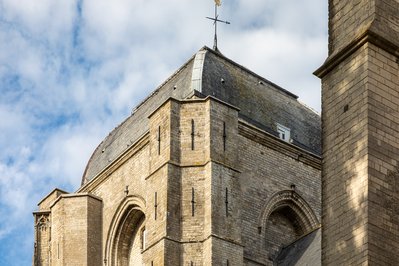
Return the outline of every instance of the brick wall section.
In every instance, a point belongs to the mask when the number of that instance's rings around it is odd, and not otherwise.
[[[170,265],[165,263],[164,257],[165,245],[165,241],[163,240],[158,242],[153,246],[151,246],[151,250],[147,250],[143,253],[144,261],[144,265],[147,266],[153,266],[151,265],[157,266]]]
[[[148,203],[146,214],[148,214],[147,225],[148,246],[155,244],[158,246],[162,243],[163,249],[158,248],[156,253],[152,247],[145,253],[152,254],[158,254],[157,257],[162,258],[162,265],[169,265],[178,264],[180,260],[180,251],[175,242],[180,240],[180,170],[173,165],[180,161],[180,136],[179,132],[180,122],[180,107],[178,102],[172,101],[167,101],[150,116],[150,175],[147,181],[146,202]],[[157,205],[156,211],[155,215],[155,205]],[[155,201],[155,192],[156,196],[157,203]],[[159,153],[159,144],[161,148]],[[167,240],[172,239],[173,241]]]
[[[87,197],[87,266],[97,266],[103,264],[102,239],[102,219],[103,215],[102,210],[102,201],[96,198],[91,197]]]
[[[99,199],[88,195],[74,195],[72,194],[58,199],[51,208],[53,224],[52,222],[51,248],[52,260],[51,265],[101,265],[102,261],[101,244],[101,228],[102,204]]]
[[[213,237],[206,241],[211,241],[212,250],[211,257],[211,264],[203,264],[206,265],[225,265],[238,266],[243,265],[243,251],[242,246],[235,243],[230,242],[219,238]]]
[[[128,257],[130,265],[138,265],[142,264],[143,260],[142,247],[141,242],[142,244],[142,231],[144,228],[144,220],[140,218],[140,222],[137,222],[132,226],[133,232],[129,234],[129,237],[134,240],[132,240],[132,246],[129,251],[130,252],[130,256]]]
[[[368,141],[369,157],[368,165],[369,183],[368,195],[369,219],[368,227],[369,255],[370,263],[376,264],[395,265],[399,264],[399,223],[398,217],[399,213],[399,184],[398,180],[399,176],[399,100],[399,69],[397,61],[399,59],[374,45],[370,44],[368,48],[368,125],[369,137]]]
[[[399,43],[399,37],[397,33],[399,26],[399,18],[396,11],[399,9],[399,3],[395,0],[355,0],[351,1],[331,0],[329,2],[329,52],[330,58],[348,47],[348,45],[366,34],[375,34],[394,44]]]
[[[322,78],[323,140],[323,233],[323,265],[356,265],[365,264],[398,265],[399,261],[397,256],[399,227],[397,201],[399,191],[396,179],[399,154],[398,119],[399,114],[398,95],[399,91],[398,66],[399,28],[399,2],[394,0],[369,0],[347,1],[330,0],[330,56],[322,68],[315,72]]]
[[[159,167],[163,167],[165,163],[172,159],[173,154],[171,152],[171,128],[171,107],[176,103],[173,101],[167,101],[154,113],[150,117],[150,173],[155,172]]]
[[[206,235],[207,239],[211,242],[211,252],[212,265],[227,265],[227,259],[230,265],[243,265],[243,248],[241,236],[241,192],[238,167],[238,148],[237,144],[238,130],[238,111],[234,108],[216,101],[209,101],[210,107],[209,139],[211,140],[210,146],[211,158],[212,161],[209,166],[210,174],[209,184],[211,202],[205,206],[210,211],[211,219],[210,225],[211,229],[210,235]]]
[[[180,128],[181,158],[180,163],[183,165],[202,165],[209,160],[210,151],[209,150],[210,144],[209,136],[208,138],[209,131],[207,127],[209,124],[209,119],[207,115],[209,112],[209,105],[202,101],[183,104],[180,105]],[[192,120],[194,123],[194,128],[192,128]],[[194,140],[194,145],[192,148],[192,140]],[[191,130],[194,129],[194,132]]]
[[[340,64],[338,68],[324,77],[323,86],[324,173],[323,178],[323,206],[324,213],[323,228],[323,262],[327,265],[338,263],[360,263],[364,261],[388,264],[397,264],[398,240],[398,223],[395,218],[398,212],[395,201],[398,197],[398,187],[395,178],[399,149],[397,132],[398,126],[398,65],[394,56],[371,44],[366,44]],[[349,110],[343,111],[347,104]]]
[[[374,13],[375,7],[373,3],[375,0],[366,1],[362,0],[347,1],[337,0],[329,0],[329,49],[330,55],[340,51],[352,41],[355,39],[360,37],[371,25],[373,21],[375,12]],[[349,39],[348,36],[352,36]]]
[[[244,246],[244,258],[247,265],[273,265],[272,257],[273,251],[266,247],[266,233],[272,238],[270,231],[265,232],[265,227],[262,228],[263,232],[259,234],[258,227],[262,225],[259,220],[259,216],[273,194],[283,190],[290,189],[291,184],[295,184],[297,193],[301,195],[312,208],[319,221],[321,217],[321,207],[320,196],[321,198],[320,170],[304,163],[277,150],[265,146],[245,136],[239,135],[238,141],[239,145],[239,162],[241,174],[240,173],[241,197],[242,205],[241,209],[242,231],[242,242]],[[275,245],[281,247],[287,244],[285,239],[280,238],[275,233],[274,238]],[[251,261],[259,262],[261,264],[252,264]]]
[[[208,131],[210,133],[206,136],[210,139],[210,155],[213,161],[219,162],[225,165],[233,168],[237,166],[239,153],[237,152],[238,123],[238,113],[236,109],[230,106],[221,104],[221,103],[214,101],[210,101],[210,111],[209,116],[211,120],[211,123],[208,123],[209,127],[210,127]]]
[[[204,256],[202,255],[209,254],[209,252],[205,250],[204,249],[204,243],[202,242],[194,243],[196,242],[192,242],[190,243],[186,243],[181,245],[181,252],[182,254],[181,265],[187,266],[191,266],[191,262],[195,265],[197,266],[202,265],[210,265],[205,263],[205,259],[206,259],[208,255]]]
[[[63,242],[64,244],[64,219],[63,221],[64,214],[63,205],[62,203],[52,209],[51,232],[51,251],[52,249],[51,257],[52,265],[63,265],[64,259],[63,253],[64,249]]]
[[[323,79],[323,150],[323,175],[322,188],[324,192],[322,197],[323,211],[323,229],[322,247],[323,261],[324,265],[344,264],[353,258],[360,262],[367,257],[367,234],[366,236],[368,213],[367,192],[368,188],[367,175],[367,162],[368,158],[367,147],[368,134],[367,129],[367,85],[367,48],[365,45],[342,63],[337,70],[330,73]],[[346,73],[353,73],[349,77]],[[344,111],[347,105],[348,110]]]
[[[204,167],[188,167],[183,169],[182,168],[181,199],[181,237],[182,241],[202,241],[204,237],[205,217],[204,218],[206,202],[205,191],[205,180],[206,174]],[[192,199],[193,187],[194,189],[194,217],[192,214]]]
[[[210,206],[212,213],[212,234],[237,244],[238,246],[241,245],[241,213],[242,209],[239,176],[237,172],[226,167],[226,166],[216,163],[212,163],[211,167],[212,175],[212,202]]]
[[[147,235],[147,242],[149,246],[150,246],[161,240],[162,238],[166,236],[167,232],[166,224],[167,214],[166,203],[167,205],[167,180],[168,168],[169,167],[165,166],[150,176],[147,180],[146,200],[147,204],[147,208],[145,211],[147,219],[146,221]],[[155,204],[157,207],[155,212]]]
[[[181,263],[181,244],[177,242],[169,240],[170,239],[165,239],[164,242],[165,242],[164,254],[164,259],[163,264],[154,264],[154,266],[157,265],[180,265]]]

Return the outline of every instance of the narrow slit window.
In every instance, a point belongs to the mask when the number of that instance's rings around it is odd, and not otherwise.
[[[191,199],[191,208],[193,218],[195,214],[195,202],[196,204],[195,199],[195,193],[194,188],[192,188]]]
[[[160,155],[161,149],[161,129],[159,125],[158,130],[157,140],[158,142],[158,155]]]
[[[226,131],[226,124],[227,123],[223,122],[223,149],[225,152],[226,148],[226,140],[227,136]]]
[[[141,249],[144,250],[146,246],[146,231],[144,226],[141,231]]]
[[[155,192],[154,199],[154,219],[157,220],[157,210],[158,206],[157,197],[157,192]]]
[[[228,215],[229,209],[228,211],[229,206],[227,205],[229,205],[228,196],[228,188],[226,188],[225,191],[225,205],[226,217],[228,217]]]
[[[193,119],[191,121],[191,149],[194,150],[195,146],[194,147],[195,135],[195,123]]]

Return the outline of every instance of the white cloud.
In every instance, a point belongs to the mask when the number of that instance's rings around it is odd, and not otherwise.
[[[73,26],[73,21],[75,17],[76,6],[77,0],[60,0],[56,1],[48,0],[33,1],[29,0],[1,0],[0,10],[2,14],[2,19],[10,24],[15,29],[17,28],[24,33],[26,37],[36,39],[46,38],[46,41],[54,42],[58,42],[62,39],[64,35],[70,33]]]
[[[99,144],[98,140],[104,137],[99,123],[95,124],[78,125],[67,125],[60,128],[47,140],[43,147],[42,153],[42,157],[38,163],[41,165],[46,165],[46,168],[41,171],[44,176],[50,176],[58,181],[58,183],[64,185],[72,185],[72,187],[77,188],[80,184],[80,180],[86,164],[93,150]]]

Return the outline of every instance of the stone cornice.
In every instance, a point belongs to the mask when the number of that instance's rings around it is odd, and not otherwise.
[[[241,173],[241,171],[231,166],[225,164],[225,163],[213,159],[209,159],[205,161],[200,163],[194,164],[182,164],[172,160],[168,160],[161,164],[156,168],[152,171],[150,173],[145,179],[146,180],[150,178],[158,172],[159,170],[168,165],[170,165],[181,168],[188,168],[205,167],[210,163],[212,163],[217,164],[226,168],[239,174]]]
[[[199,243],[203,243],[207,241],[212,238],[215,238],[219,240],[228,242],[228,243],[236,245],[241,247],[245,247],[242,243],[232,239],[226,238],[223,237],[215,234],[211,234],[206,237],[201,239],[195,240],[180,240],[172,238],[168,236],[163,236],[156,240],[143,250],[143,253],[155,246],[159,244],[162,241],[171,241],[180,244],[188,244]]]
[[[102,199],[99,197],[95,195],[88,193],[78,193],[74,194],[65,194],[61,195],[50,205],[50,209],[52,209],[57,203],[58,202],[63,198],[74,198],[85,197],[89,197],[101,202],[102,202]]]
[[[32,212],[34,216],[35,215],[48,215],[52,212],[49,210],[44,210],[40,211],[36,211]]]
[[[320,78],[322,78],[330,72],[334,68],[355,52],[366,43],[371,43],[398,57],[399,57],[399,46],[390,41],[378,34],[373,31],[373,26],[371,28],[343,48],[338,52],[329,56],[322,66],[316,70],[313,74]]]
[[[277,151],[296,160],[319,170],[321,170],[321,157],[317,155],[305,150],[290,143],[284,141],[275,136],[252,125],[240,119],[238,126],[238,133],[243,136],[269,148]]]

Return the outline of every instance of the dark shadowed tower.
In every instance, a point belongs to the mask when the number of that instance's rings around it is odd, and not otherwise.
[[[323,265],[399,265],[399,172],[399,82],[398,78],[399,32],[399,0],[329,0],[329,57],[321,68],[316,71],[316,75],[322,78],[322,94],[323,152],[322,197],[323,223],[322,258]]]

